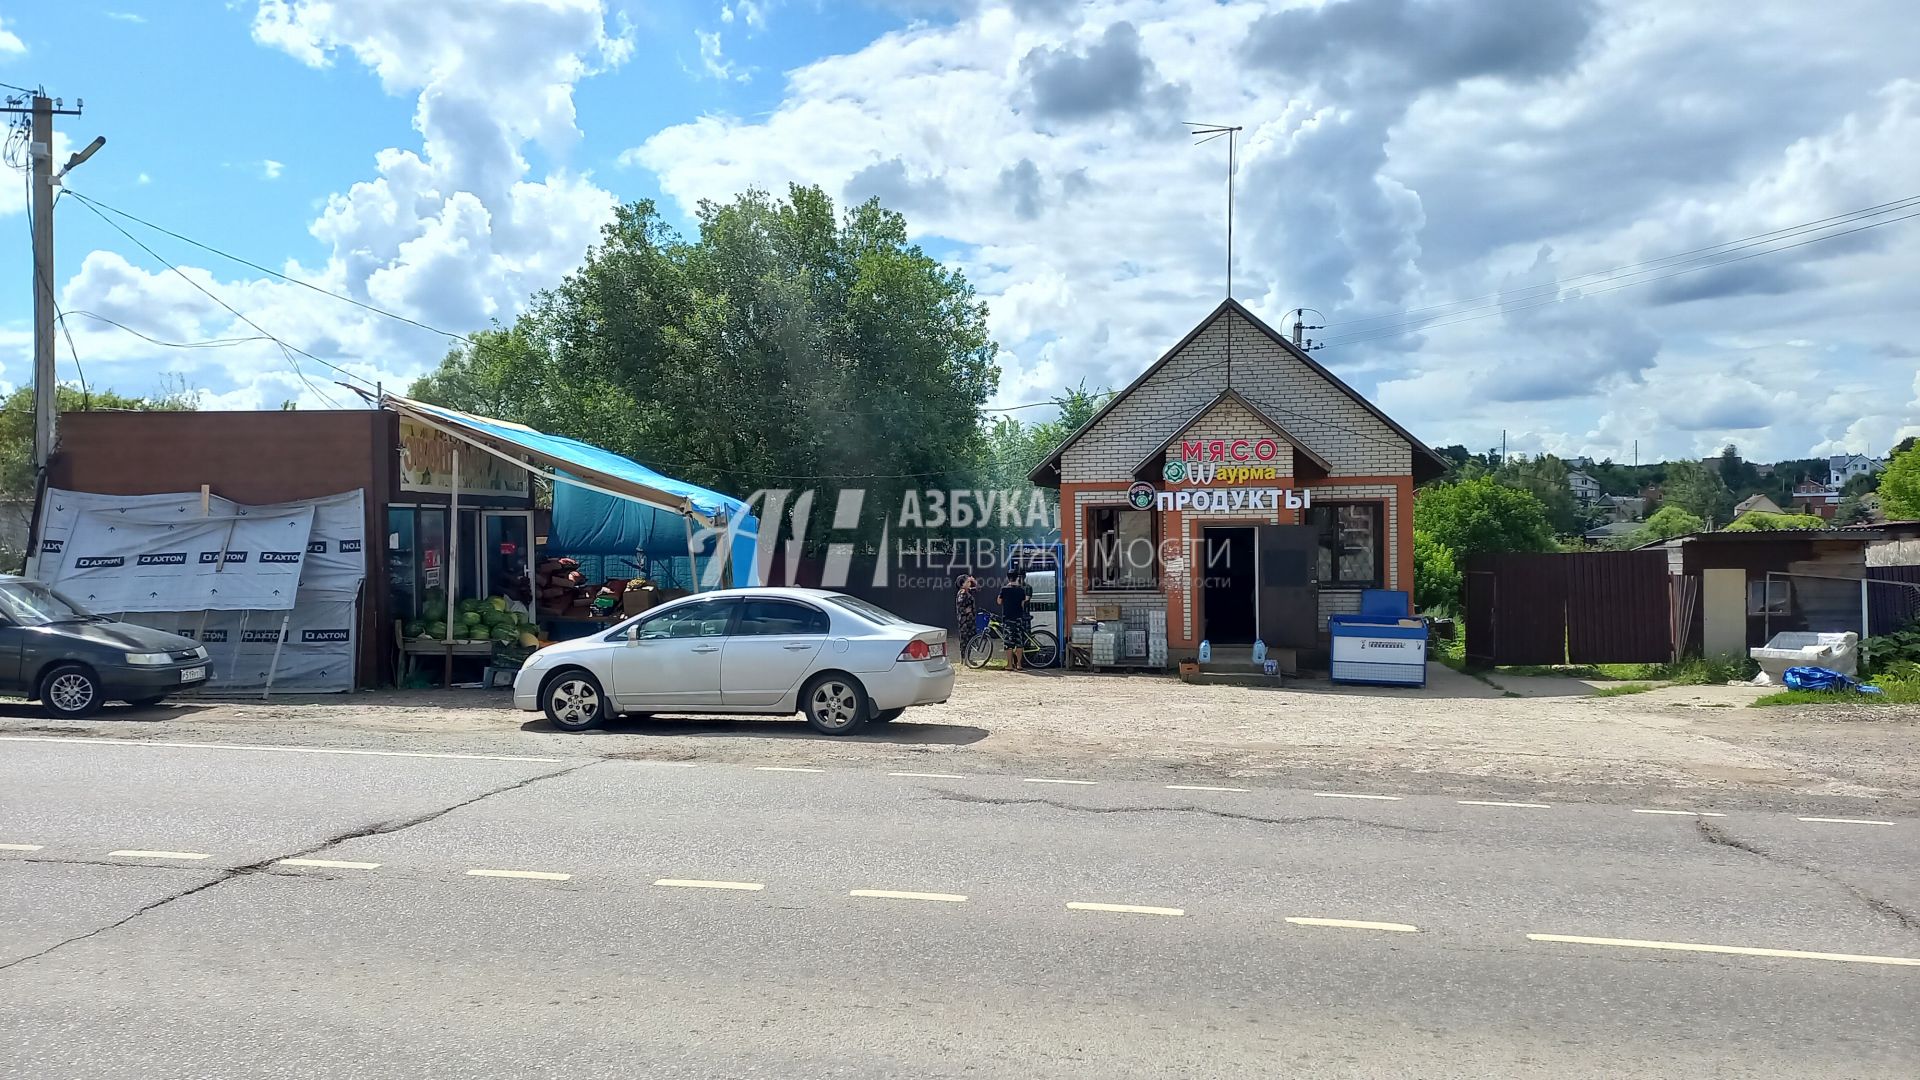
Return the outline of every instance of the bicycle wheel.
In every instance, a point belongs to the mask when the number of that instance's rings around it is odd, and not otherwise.
[[[984,668],[992,659],[998,639],[992,632],[980,632],[969,638],[964,648],[964,662],[971,668],[977,669]]]
[[[1024,653],[1025,664],[1036,667],[1050,667],[1056,662],[1059,650],[1057,637],[1053,632],[1045,630],[1035,630],[1030,632]]]

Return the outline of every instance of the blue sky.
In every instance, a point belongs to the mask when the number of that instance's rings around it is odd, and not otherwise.
[[[1920,194],[1920,59],[1898,0],[1754,7],[1729,0],[1335,0],[872,0],[635,0],[273,0],[181,3],[77,1],[0,13],[0,79],[87,101],[85,116],[59,121],[73,146],[104,133],[109,145],[71,177],[71,188],[247,258],[459,332],[503,318],[573,267],[616,201],[651,197],[680,222],[699,199],[798,181],[901,208],[926,248],[965,271],[987,301],[1003,355],[1002,404],[1042,399],[1069,383],[1124,384],[1220,299],[1223,230],[1220,147],[1191,147],[1178,122],[1193,118],[1242,123],[1236,295],[1275,323],[1296,303],[1328,312],[1323,359],[1426,439],[1598,455],[1695,455],[1733,440],[1757,458],[1885,448],[1920,427],[1911,312],[1920,308],[1920,224],[1873,217],[1859,234],[1642,284],[1598,272]],[[273,334],[364,376],[397,386],[437,361],[445,339],[358,311],[160,236],[141,238]],[[61,301],[174,342],[251,336],[253,332],[67,198],[56,213]],[[135,393],[183,379],[216,407],[320,406],[334,375],[257,340],[219,349],[170,350],[75,316],[75,343],[91,384]],[[0,236],[16,237],[0,267],[0,383],[17,384],[29,369],[30,307],[21,188],[0,188]],[[1505,292],[1506,301],[1442,307],[1433,326],[1395,313]]]

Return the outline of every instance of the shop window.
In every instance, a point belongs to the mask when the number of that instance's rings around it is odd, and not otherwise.
[[[1318,557],[1317,578],[1323,588],[1378,588],[1383,584],[1382,559],[1384,548],[1384,504],[1379,502],[1358,503],[1317,503],[1309,510],[1308,522],[1318,531]]]
[[[1157,514],[1153,511],[1118,507],[1098,507],[1089,511],[1087,535],[1088,586],[1090,590],[1149,590],[1158,588]]]
[[[1765,579],[1748,581],[1748,614],[1752,616],[1785,615],[1790,614],[1790,583],[1786,580]]]

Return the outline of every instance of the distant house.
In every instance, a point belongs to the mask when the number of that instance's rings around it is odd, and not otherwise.
[[[1842,488],[1850,480],[1857,476],[1877,474],[1884,469],[1885,463],[1879,459],[1856,453],[1830,456],[1828,485],[1836,489]]]
[[[1585,532],[1583,536],[1589,543],[1606,544],[1634,534],[1643,527],[1641,522],[1626,520],[1614,520],[1598,526]]]
[[[1748,513],[1760,513],[1781,514],[1785,512],[1776,503],[1763,493],[1757,493],[1739,502],[1734,508],[1732,521],[1737,521]]]
[[[1841,496],[1838,487],[1820,484],[1814,481],[1803,481],[1795,487],[1790,503],[1794,512],[1815,515],[1831,521],[1836,515]]]
[[[1602,496],[1602,488],[1598,481],[1584,471],[1576,470],[1568,473],[1568,483],[1575,500],[1582,505],[1588,505]]]
[[[1638,496],[1602,495],[1592,504],[1612,522],[1638,522],[1644,519],[1646,500]]]

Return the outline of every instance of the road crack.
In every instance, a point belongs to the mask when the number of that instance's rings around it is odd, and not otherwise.
[[[1272,817],[1193,806],[1134,806],[1100,807],[1079,805],[1042,797],[1026,798],[994,797],[951,791],[937,791],[935,797],[951,801],[998,806],[1043,805],[1074,812],[1093,814],[1121,814],[1152,813],[1195,814],[1225,819],[1275,825],[1313,824],[1334,822],[1390,831],[1421,833],[1435,833],[1442,830],[1414,826],[1372,821],[1337,815],[1311,815]]]
[[[297,851],[278,854],[241,866],[220,870],[209,880],[149,902],[116,921],[59,941],[36,952],[0,964],[0,972],[40,958],[66,946],[112,931],[163,907],[230,881],[266,870],[284,859],[309,857],[335,845],[359,838],[391,834],[431,822],[458,810],[496,796],[509,793],[543,781],[567,775],[601,762],[595,760],[540,774],[482,792],[464,800],[410,818],[380,822],[335,834]],[[34,862],[79,861],[69,860],[35,859]],[[156,869],[160,867],[140,866],[144,869]]]
[[[1709,844],[1721,846],[1749,854],[1783,867],[1806,873],[1842,888],[1876,914],[1890,919],[1906,930],[1920,932],[1920,917],[1862,889],[1836,874],[1733,836],[1721,826],[1705,818],[1695,818],[1697,833]]]

